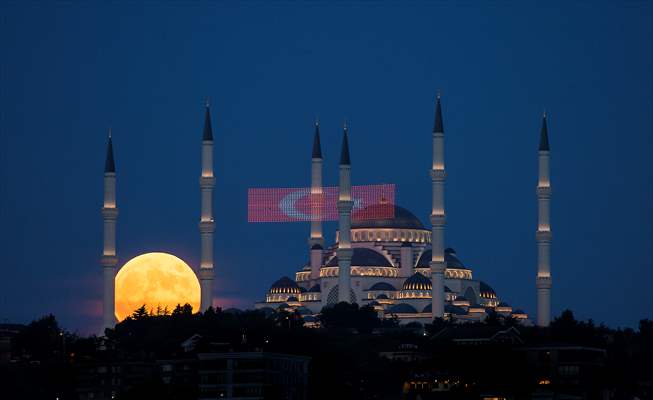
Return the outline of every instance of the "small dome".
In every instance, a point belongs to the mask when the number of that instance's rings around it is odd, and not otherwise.
[[[401,303],[399,304],[393,305],[393,306],[389,308],[388,312],[391,313],[405,313],[403,314],[409,313],[414,314],[412,313],[417,313],[417,310],[411,305],[405,303]]]
[[[395,291],[397,290],[394,286],[389,283],[385,282],[377,282],[368,289],[366,290],[369,291]]]
[[[378,299],[388,299],[388,296],[384,294],[380,294],[375,298]]]
[[[480,281],[479,289],[480,295],[483,298],[495,298],[496,296],[494,289],[484,282]]]
[[[402,290],[432,290],[432,286],[431,282],[427,277],[422,274],[417,272],[415,273],[405,281],[402,287]]]
[[[364,266],[387,267],[392,267],[392,265],[386,257],[380,253],[372,249],[366,248],[354,248],[351,261],[351,266]],[[339,257],[335,256],[327,263],[326,267],[333,267],[338,266],[338,258]]]
[[[458,259],[454,250],[450,248],[445,249],[445,264],[446,268],[466,269],[466,268],[460,260]],[[427,248],[420,256],[416,266],[418,268],[429,268],[432,256],[432,250]]]
[[[352,221],[351,229],[370,228],[380,228],[403,229],[412,229],[425,230],[424,226],[420,220],[412,213],[406,209],[400,206],[394,205],[394,218],[378,219],[360,219]],[[361,211],[375,215],[382,215],[387,211],[382,208],[390,207],[390,204],[375,204],[365,208]],[[353,212],[352,217],[355,218],[356,212]]]
[[[296,282],[292,280],[286,276],[284,276],[272,284],[270,288],[270,293],[278,294],[282,293],[293,294],[300,294],[300,289]]]
[[[321,292],[321,288],[319,284],[315,284],[315,285],[311,287],[308,291],[310,293]]]

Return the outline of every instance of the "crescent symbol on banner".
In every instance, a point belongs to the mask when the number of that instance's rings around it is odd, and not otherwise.
[[[292,192],[283,197],[279,203],[279,207],[282,212],[289,217],[294,219],[307,221],[311,221],[313,217],[311,214],[307,214],[303,213],[295,208],[295,203],[301,198],[309,194],[309,189],[305,189]]]

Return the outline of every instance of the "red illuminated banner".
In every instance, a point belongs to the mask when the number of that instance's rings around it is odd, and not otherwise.
[[[311,194],[311,188],[252,188],[248,190],[248,222],[296,222],[317,220],[322,221],[333,221],[338,220],[337,204],[339,192],[337,187],[322,187],[322,194]],[[352,186],[352,198],[353,202],[352,215],[352,220],[386,219],[394,217],[395,184],[380,184],[376,185]]]

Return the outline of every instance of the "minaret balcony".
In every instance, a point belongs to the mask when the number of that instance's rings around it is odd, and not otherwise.
[[[209,267],[211,268],[200,268],[197,274],[199,279],[202,280],[209,280],[213,279],[214,275],[213,267]]]
[[[446,223],[446,216],[443,214],[431,214],[430,219],[432,226],[444,226]]]
[[[550,242],[552,238],[552,234],[550,230],[538,230],[536,233],[536,241],[541,242]]]
[[[536,279],[536,287],[539,289],[550,289],[552,286],[552,280],[550,275],[546,276],[538,276]]]
[[[538,186],[536,189],[537,197],[540,198],[550,198],[551,196],[551,187],[549,186]]]
[[[115,267],[118,263],[118,259],[116,255],[103,255],[101,258],[100,262],[103,267]]]
[[[445,265],[444,261],[432,261],[429,263],[431,270],[432,274],[440,274],[444,273],[445,269]]]
[[[342,214],[350,214],[353,207],[353,201],[351,200],[338,200],[337,204],[338,212]]]
[[[102,210],[102,215],[104,219],[113,220],[117,219],[118,213],[118,209],[115,207],[103,207]]]
[[[201,176],[199,181],[200,183],[200,187],[203,188],[208,188],[210,189],[214,187],[215,183],[215,177],[211,176]]]
[[[443,169],[431,169],[430,173],[432,181],[444,181],[446,178],[446,171]]]
[[[199,226],[200,233],[213,233],[215,229],[215,224],[213,220],[209,220],[211,221],[200,221]]]

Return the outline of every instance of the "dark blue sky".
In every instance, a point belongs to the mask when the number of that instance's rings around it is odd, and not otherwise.
[[[448,216],[446,242],[475,273],[512,304],[534,314],[535,292],[536,155],[541,113],[547,108],[552,156],[553,202],[553,312],[571,307],[578,316],[617,325],[635,325],[640,318],[653,318],[652,26],[650,2],[607,3],[587,2],[503,2],[490,5],[430,3],[277,4],[195,3],[187,7],[167,2],[149,6],[108,4],[48,5],[3,2],[0,8],[1,243],[0,320],[24,322],[48,312],[55,313],[67,328],[95,332],[100,325],[102,219],[102,177],[107,127],[113,127],[118,179],[118,251],[122,262],[144,251],[170,251],[197,267],[199,256],[199,162],[204,96],[211,96],[215,139],[216,297],[226,306],[250,307],[280,275],[292,275],[307,259],[308,224],[246,224],[247,187],[308,186],[313,119],[318,115],[322,123],[325,185],[335,185],[342,119],[349,119],[353,184],[396,183],[398,202],[427,222],[431,199],[429,175],[434,94],[442,89],[448,177],[445,196]],[[333,241],[334,222],[325,227],[329,242]]]

